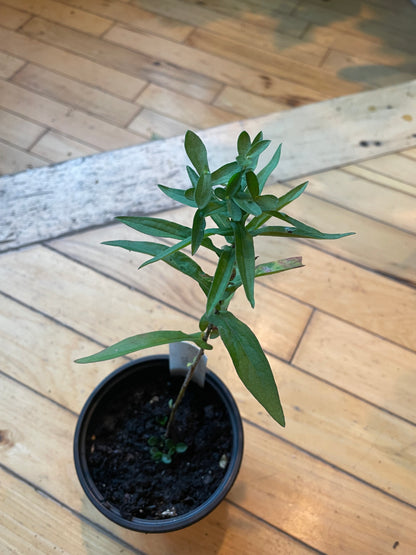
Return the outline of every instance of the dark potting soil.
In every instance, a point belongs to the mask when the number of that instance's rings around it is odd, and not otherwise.
[[[104,399],[101,403],[103,410],[90,424],[88,431],[87,460],[91,475],[106,504],[118,508],[123,518],[163,519],[186,513],[200,505],[216,490],[225,474],[232,447],[232,432],[228,414],[215,392],[208,385],[203,389],[191,383],[177,412],[172,438],[176,442],[184,442],[188,447],[185,452],[175,454],[170,464],[154,461],[151,456],[148,441],[151,436],[163,436],[164,430],[160,423],[161,418],[169,414],[168,404],[170,399],[175,399],[182,382],[182,378],[171,378],[167,370],[160,375],[147,382],[142,378],[119,389],[111,399]]]

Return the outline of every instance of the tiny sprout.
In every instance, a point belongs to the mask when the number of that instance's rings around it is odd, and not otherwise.
[[[148,444],[150,448],[150,454],[152,458],[156,463],[160,461],[166,464],[170,464],[172,462],[172,458],[176,453],[180,454],[185,452],[188,448],[186,444],[182,442],[175,443],[172,439],[164,437],[151,436],[148,440]]]

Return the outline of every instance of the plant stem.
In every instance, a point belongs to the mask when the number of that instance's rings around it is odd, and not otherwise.
[[[172,427],[177,409],[183,398],[187,388],[192,379],[195,370],[199,362],[204,354],[204,349],[201,347],[188,370],[183,383],[171,410],[165,433],[165,438],[168,438],[170,435],[171,427]],[[211,324],[209,324],[204,334],[203,339],[204,342],[207,342],[212,331],[214,326]]]

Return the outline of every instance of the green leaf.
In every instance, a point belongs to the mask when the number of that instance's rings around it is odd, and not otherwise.
[[[249,136],[247,132],[243,131],[239,136],[237,140],[237,147],[238,153],[241,157],[245,157],[251,145],[251,141]]]
[[[211,198],[211,194],[212,190],[211,185],[211,176],[209,173],[203,172],[199,178],[195,191],[195,200],[197,204],[198,208],[203,209],[209,202]]]
[[[241,190],[241,182],[243,174],[243,172],[238,172],[231,177],[226,187],[226,195],[227,197],[231,197]]]
[[[216,306],[223,297],[230,280],[234,266],[235,258],[235,251],[231,248],[224,248],[218,262],[217,268],[215,272],[207,299],[206,314],[208,315],[215,310]]]
[[[204,213],[198,209],[195,213],[193,221],[192,233],[191,250],[193,256],[196,253],[204,238],[205,224],[206,226]]]
[[[333,240],[355,234],[353,232],[335,234],[323,233],[316,229],[307,227],[298,228],[294,227],[274,226],[266,226],[252,232],[254,236],[269,236],[282,237],[289,236],[299,238],[307,238],[323,240]]]
[[[240,221],[242,217],[242,212],[240,208],[236,205],[233,199],[227,199],[227,208],[229,216],[233,221]]]
[[[253,238],[251,234],[247,231],[242,223],[238,222],[238,223],[233,224],[235,241],[236,259],[237,265],[241,278],[245,292],[247,298],[253,308],[255,303],[254,296],[255,261],[255,256]]]
[[[155,331],[132,336],[116,343],[113,345],[104,349],[96,354],[78,359],[74,362],[83,364],[108,360],[122,356],[151,347],[172,343],[184,341],[189,341],[193,342],[199,347],[205,349],[212,349],[211,345],[206,344],[203,340],[200,332],[192,334],[186,334],[180,331],[164,330],[166,331]]]
[[[167,196],[172,199],[180,203],[194,208],[197,206],[195,201],[187,198],[183,189],[177,189],[164,186],[159,184],[158,186],[161,191]]]
[[[307,181],[295,187],[283,195],[278,199],[277,207],[273,210],[281,210],[285,206],[293,201],[297,198],[303,193],[307,186],[309,182]]]
[[[229,312],[222,312],[212,316],[211,321],[218,328],[222,340],[230,355],[239,377],[250,392],[280,425],[285,426],[285,420],[276,384],[268,361],[256,337],[247,325],[242,322]]]
[[[185,137],[185,149],[188,156],[195,168],[199,175],[209,171],[207,156],[207,152],[204,144],[200,138],[193,131],[187,130]]]
[[[255,199],[259,194],[259,185],[257,177],[254,172],[250,171],[249,170],[246,174],[247,187],[253,199]]]
[[[270,145],[271,141],[269,140],[262,140],[251,146],[246,155],[247,157],[254,158],[258,158],[263,151]]]
[[[106,245],[120,247],[127,250],[147,254],[152,256],[165,255],[161,260],[182,273],[197,281],[204,293],[207,295],[211,286],[212,278],[202,270],[200,266],[191,258],[182,252],[176,252],[170,255],[166,256],[166,252],[170,247],[158,243],[121,240],[103,242]]]
[[[196,187],[196,186],[198,182],[199,176],[195,171],[194,169],[189,166],[186,166],[187,173],[192,185],[192,187]]]
[[[233,197],[234,202],[245,212],[254,216],[258,216],[262,214],[262,210],[250,196],[237,195]]]
[[[187,444],[183,443],[184,442],[180,442],[175,445],[175,451],[178,453],[184,453],[188,448]]]
[[[285,259],[260,264],[256,266],[255,271],[255,278],[282,272],[296,268],[303,267],[302,261],[302,257],[298,256],[296,257],[292,257]]]
[[[187,238],[167,248],[165,251],[161,252],[157,255],[143,263],[138,267],[141,268],[158,261],[164,259],[168,256],[177,252],[191,244],[191,238]]]
[[[257,197],[256,196],[255,201],[260,207],[263,211],[271,211],[275,210],[278,202],[278,198],[276,196],[272,195],[262,195]]]
[[[267,180],[278,164],[280,159],[281,153],[282,144],[281,143],[271,159],[268,163],[257,175],[260,187],[260,193],[263,189]]]
[[[177,239],[182,239],[190,236],[191,230],[189,227],[163,219],[150,217],[117,217],[118,220],[130,227],[145,234],[157,237],[167,237]]]
[[[212,182],[213,186],[220,184],[226,184],[232,176],[239,170],[239,166],[237,162],[233,162],[226,164],[215,171],[211,174]]]
[[[253,140],[252,145],[253,145],[263,140],[263,133],[264,132],[260,131]]]

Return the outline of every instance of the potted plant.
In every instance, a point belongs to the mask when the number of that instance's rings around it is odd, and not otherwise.
[[[204,378],[204,353],[212,348],[211,341],[220,336],[244,385],[279,424],[285,426],[285,420],[276,384],[268,361],[254,333],[228,309],[237,289],[242,287],[251,306],[255,304],[254,279],[303,266],[300,256],[256,265],[254,238],[265,236],[294,238],[336,239],[350,234],[324,234],[281,211],[304,192],[307,181],[279,197],[262,193],[267,180],[280,160],[281,144],[264,168],[255,173],[259,157],[270,144],[260,132],[252,141],[245,130],[237,138],[237,159],[211,172],[205,145],[195,133],[188,131],[185,137],[185,149],[193,167],[186,166],[191,186],[186,191],[159,185],[160,189],[171,198],[195,209],[191,227],[155,217],[119,217],[120,221],[138,231],[154,237],[174,239],[174,245],[144,241],[110,241],[105,244],[149,255],[142,267],[161,260],[196,281],[206,297],[205,311],[199,322],[199,329],[190,334],[174,330],[154,331],[129,337],[95,354],[75,361],[82,364],[103,361],[162,344],[179,345],[179,355],[185,357],[185,363],[174,362],[178,353],[160,357],[150,357],[127,363],[104,380],[91,395],[81,413],[75,434],[74,451],[77,473],[87,496],[103,514],[125,527],[144,532],[170,531],[192,524],[210,512],[228,492],[237,475],[242,458],[243,438],[241,419],[230,392],[216,375],[209,371]],[[211,250],[218,259],[214,275],[206,274],[194,259],[184,252],[189,246],[193,256],[201,248]],[[185,372],[184,379],[171,374],[169,367]],[[279,220],[280,225],[266,225],[271,218]],[[195,345],[193,353],[189,353],[188,342]],[[192,382],[197,375],[199,384]]]

